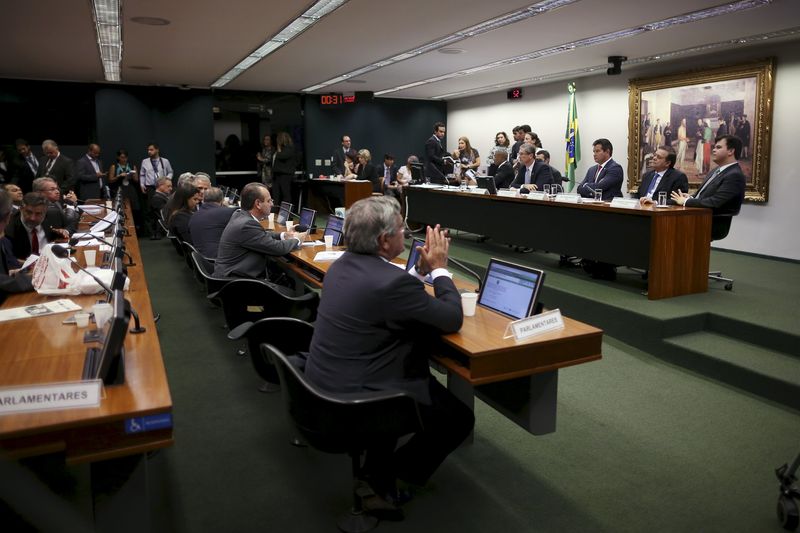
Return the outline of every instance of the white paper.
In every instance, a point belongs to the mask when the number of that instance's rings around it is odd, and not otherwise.
[[[105,215],[102,221],[99,221],[90,228],[90,233],[102,232],[109,227],[116,221],[117,217],[117,211],[111,211]]]
[[[61,299],[38,304],[0,310],[0,322],[26,318],[30,318],[80,310],[81,308],[78,304],[68,299]]]
[[[340,257],[346,252],[342,251],[320,251],[315,255],[314,260],[319,262],[334,261]]]
[[[301,246],[308,247],[319,246],[324,245],[323,241],[316,240],[314,241],[305,241],[301,243]]]
[[[34,264],[38,260],[39,256],[35,254],[31,254],[24,262],[22,266],[21,265],[20,270],[23,270]]]

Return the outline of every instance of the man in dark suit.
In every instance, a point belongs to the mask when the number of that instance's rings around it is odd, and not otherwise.
[[[197,211],[191,218],[189,225],[189,230],[193,244],[200,254],[207,258],[217,258],[219,242],[225,228],[235,210],[221,205],[224,197],[221,189],[213,186],[204,192],[204,200]]]
[[[69,239],[69,233],[63,227],[63,218],[59,219],[56,213],[47,209],[47,200],[41,193],[31,192],[24,195],[22,208],[13,215],[5,231],[6,235],[11,242],[14,255],[18,258],[23,260],[32,254],[39,255],[41,248],[45,245],[58,239]]]
[[[515,141],[511,148],[510,158],[509,158],[512,164],[515,162],[518,156],[519,149],[524,143],[524,136],[525,132],[521,126],[515,126],[512,130],[512,134]]]
[[[36,178],[33,182],[33,191],[42,194],[47,201],[47,216],[53,226],[66,229],[70,235],[77,230],[80,219],[80,213],[72,206],[62,201],[60,191],[55,181],[51,178]]]
[[[398,169],[395,163],[394,155],[389,154],[385,154],[383,163],[378,169],[378,173],[382,183],[383,194],[391,196],[399,200],[401,196],[401,192],[402,188],[397,184],[397,175]]]
[[[668,197],[672,191],[688,192],[688,179],[684,173],[674,168],[676,160],[676,154],[663,148],[658,148],[650,160],[651,170],[644,175],[637,192],[631,195],[635,198],[639,198],[642,205],[656,203],[660,192],[666,192],[669,204],[675,205],[675,201]]]
[[[442,143],[442,139],[445,137],[446,128],[443,122],[436,122],[433,126],[433,135],[425,142],[425,177],[437,183],[445,183],[445,163],[443,158],[448,155]]]
[[[10,176],[10,181],[16,184],[22,189],[23,193],[32,192],[32,182],[38,174],[39,162],[35,155],[33,154],[27,141],[23,139],[17,139],[15,143],[16,146],[17,156],[11,163]]]
[[[343,135],[341,139],[341,147],[335,150],[332,157],[332,171],[333,175],[340,175],[345,174],[344,167],[345,156],[350,155],[354,161],[357,157],[357,153],[351,146],[351,138],[347,135]]]
[[[514,171],[512,165],[508,159],[508,150],[502,147],[496,149],[494,155],[494,161],[496,168],[495,173],[493,177],[495,181],[495,185],[497,189],[505,188],[509,188],[514,180]]]
[[[363,501],[368,511],[375,501],[391,505],[397,479],[416,485],[424,485],[439,465],[469,435],[474,423],[473,413],[432,377],[427,366],[433,338],[440,334],[456,332],[461,328],[463,318],[460,295],[446,269],[449,240],[438,228],[428,228],[425,246],[420,248],[419,276],[432,275],[435,296],[428,295],[420,279],[389,262],[404,251],[403,221],[397,203],[386,197],[371,197],[356,202],[348,211],[344,229],[348,250],[327,272],[305,371],[307,378],[320,387],[334,393],[352,393],[383,390],[405,391],[417,400],[424,429],[396,450],[396,442],[377,443],[367,449],[365,467],[368,482],[374,493]]]
[[[171,178],[165,177],[160,177],[156,180],[153,193],[149,197],[148,208],[155,218],[159,217],[166,222],[164,210],[168,202],[173,189]],[[150,240],[156,240],[162,238],[163,230],[156,223],[156,227],[152,230]]]
[[[275,233],[265,230],[259,222],[267,218],[272,208],[272,199],[267,187],[259,182],[246,184],[241,193],[241,209],[234,212],[220,238],[214,276],[224,277],[267,278],[267,264],[270,256],[284,256],[299,245],[300,241],[296,233],[290,232]]]
[[[593,142],[593,155],[596,165],[590,167],[583,182],[578,186],[577,191],[584,198],[594,198],[594,191],[598,189],[602,191],[602,201],[609,202],[613,198],[622,196],[621,189],[624,177],[622,167],[612,159],[613,147],[608,139],[602,138]]]
[[[100,149],[99,145],[93,143],[88,146],[87,153],[75,162],[75,171],[78,187],[78,197],[82,199],[98,199],[103,198],[104,179],[106,174],[103,170],[100,158]]]
[[[560,172],[554,167],[550,163],[550,154],[547,150],[539,149],[536,153],[536,159],[540,160],[549,166],[551,173],[553,177],[553,184],[559,185],[570,180],[563,178]]]
[[[716,138],[712,153],[712,159],[718,166],[705,179],[698,191],[693,195],[680,191],[673,191],[670,196],[677,204],[689,207],[703,207],[712,209],[714,215],[738,215],[744,199],[746,187],[746,179],[738,162],[742,149],[742,140],[735,136],[727,135]]]
[[[74,164],[71,159],[61,154],[58,146],[56,142],[52,140],[45,140],[41,146],[45,155],[40,159],[37,177],[50,177],[54,179],[64,195],[74,191],[76,187],[74,175]]]
[[[31,279],[27,274],[15,271],[13,262],[8,259],[5,244],[0,242],[0,304],[3,301],[8,293],[25,292],[33,289]],[[10,197],[4,190],[0,189],[0,240],[5,240],[4,235],[7,225],[9,224],[12,212],[12,201]]]
[[[525,191],[535,190],[542,191],[545,184],[553,184],[553,178],[550,171],[550,167],[543,162],[535,158],[535,154],[536,148],[530,144],[523,144],[519,150],[518,159],[520,163],[519,169],[516,177],[510,186],[513,188],[519,188]]]

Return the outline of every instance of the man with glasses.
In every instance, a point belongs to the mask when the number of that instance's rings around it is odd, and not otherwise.
[[[55,181],[50,178],[37,178],[33,183],[33,192],[41,193],[46,199],[48,204],[47,209],[48,217],[52,226],[65,228],[71,234],[78,230],[77,229],[80,218],[80,214],[72,205],[61,201],[61,193]]]

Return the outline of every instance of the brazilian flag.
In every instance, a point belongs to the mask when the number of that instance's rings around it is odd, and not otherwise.
[[[569,92],[567,123],[565,136],[566,146],[566,171],[565,175],[569,181],[568,190],[571,192],[575,185],[575,171],[580,160],[580,142],[576,101],[576,86],[574,82],[570,82],[567,87]]]

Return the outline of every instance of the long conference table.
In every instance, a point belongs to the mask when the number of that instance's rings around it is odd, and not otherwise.
[[[125,340],[125,383],[104,387],[105,395],[98,406],[0,415],[0,459],[11,460],[61,453],[67,465],[90,464],[93,479],[99,481],[106,472],[113,477],[114,460],[142,459],[129,483],[134,487],[126,494],[124,507],[134,521],[148,517],[146,453],[173,445],[173,432],[171,422],[172,403],[137,238],[128,208],[129,236],[125,237],[126,248],[137,265],[128,267],[130,289],[125,295],[139,315],[146,332],[139,334],[127,334]],[[85,329],[61,323],[74,313],[62,313],[0,323],[0,387],[80,381],[87,345],[82,342]],[[58,298],[69,298],[86,310],[105,294],[52,297],[30,292],[12,295],[0,306],[4,309],[33,305]],[[120,504],[105,498],[100,504],[95,500],[93,512],[98,529],[117,529]],[[147,421],[155,418],[162,420],[155,429],[148,430]],[[164,428],[165,417],[170,423]]]
[[[476,194],[449,189],[433,189],[413,186],[407,189],[407,217],[409,221],[461,230],[492,238],[499,242],[534,248],[564,255],[581,257],[623,266],[637,267],[648,271],[647,296],[652,300],[708,291],[711,231],[711,213],[709,209],[674,206],[666,208],[626,208],[612,207],[608,204],[580,204]]]
[[[479,306],[474,316],[465,318],[460,332],[440,336],[441,342],[433,349],[435,365],[446,371],[448,388],[468,406],[473,407],[476,396],[534,435],[542,435],[554,432],[556,428],[558,373],[560,369],[601,359],[602,330],[564,316],[565,328],[520,341],[502,338],[511,319]],[[324,246],[307,246],[292,252],[282,265],[300,280],[313,287],[322,288],[325,275],[332,262],[315,261],[316,253],[325,250]],[[475,289],[474,285],[455,279],[459,289]],[[321,239],[321,233],[310,235],[310,239]],[[273,231],[283,231],[283,226],[272,226]],[[341,246],[333,250],[345,250]]]

